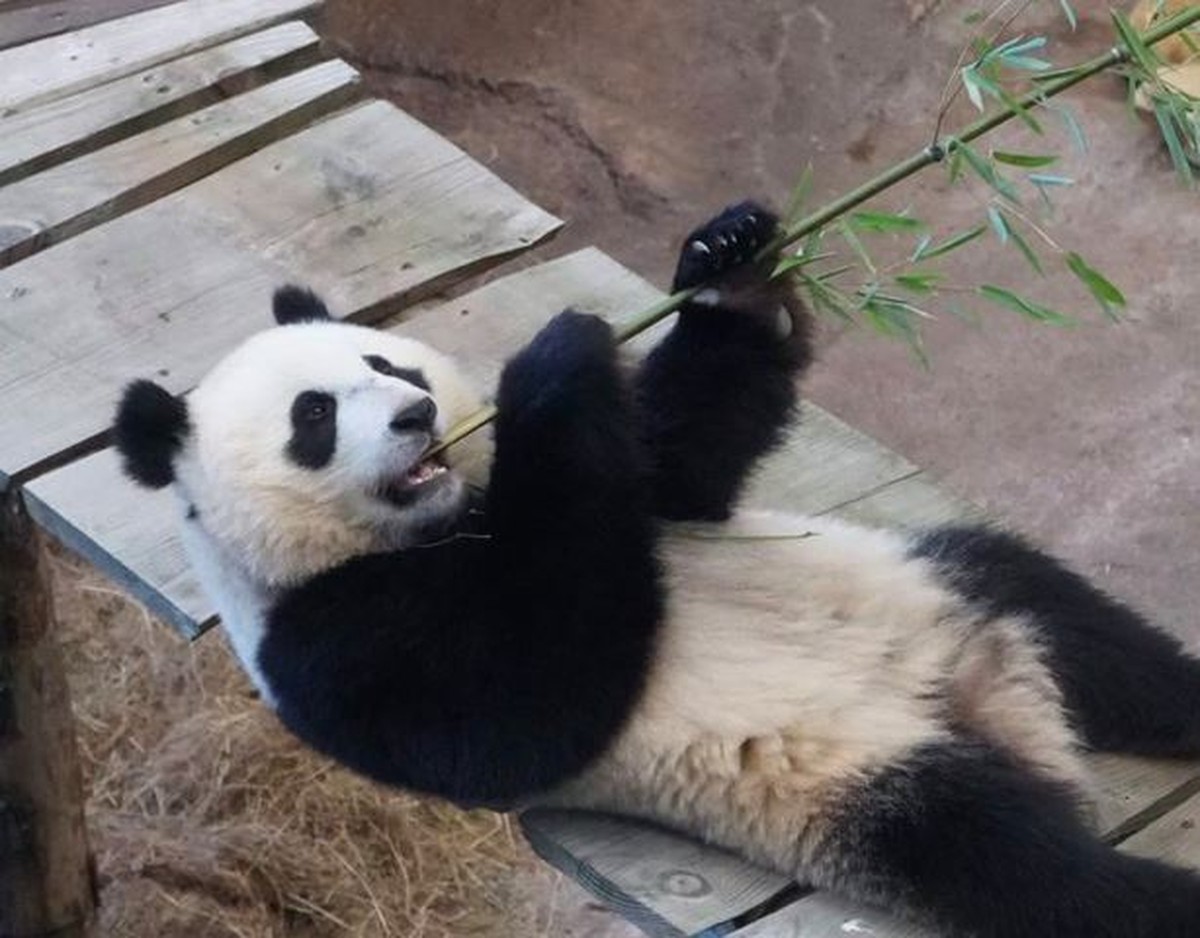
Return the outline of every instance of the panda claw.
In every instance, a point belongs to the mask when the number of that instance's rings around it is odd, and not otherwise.
[[[778,229],[778,221],[775,215],[753,202],[743,202],[728,208],[692,233],[686,241],[680,256],[674,283],[674,290],[684,289],[711,281],[748,262],[761,247],[770,241]]]

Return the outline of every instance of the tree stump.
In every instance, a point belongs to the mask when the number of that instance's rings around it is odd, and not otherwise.
[[[45,544],[23,510],[18,494],[11,492],[0,497],[0,938],[72,938],[85,935],[95,902],[83,813],[83,796],[70,696],[55,632],[53,603],[45,563]]]

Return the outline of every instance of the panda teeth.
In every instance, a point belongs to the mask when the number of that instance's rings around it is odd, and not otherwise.
[[[408,471],[406,475],[406,480],[409,484],[418,485],[427,482],[446,471],[446,467],[430,459],[419,463]]]

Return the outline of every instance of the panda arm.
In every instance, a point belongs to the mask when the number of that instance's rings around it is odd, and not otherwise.
[[[811,358],[808,316],[783,280],[769,281],[770,268],[749,261],[779,230],[776,216],[749,201],[730,208],[688,236],[682,248],[673,286],[674,291],[703,283],[712,286],[682,308],[672,331],[648,356],[638,376],[638,389],[652,469],[655,511],[665,518],[721,520],[728,517],[746,476],[759,458],[779,443],[796,407],[796,378]]]
[[[259,658],[284,722],[315,747],[379,780],[447,797],[460,803],[495,805],[548,789],[581,770],[610,743],[640,693],[661,611],[654,538],[627,395],[620,381],[611,332],[600,320],[566,312],[547,327],[505,370],[499,393],[495,462],[487,498],[490,536],[357,559],[296,589],[276,606]]]

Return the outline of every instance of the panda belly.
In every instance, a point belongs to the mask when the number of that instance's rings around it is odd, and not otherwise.
[[[902,536],[820,519],[746,512],[726,524],[673,527],[664,539],[663,550],[669,594],[668,612],[646,691],[614,746],[581,777],[551,795],[552,803],[637,815],[664,822],[793,874],[807,865],[824,832],[865,780],[924,745],[948,742],[965,728],[1013,752],[1041,771],[1079,787],[1085,777],[1054,681],[1043,663],[1029,624],[1013,618],[984,620],[937,580],[923,561],[910,559]]]

